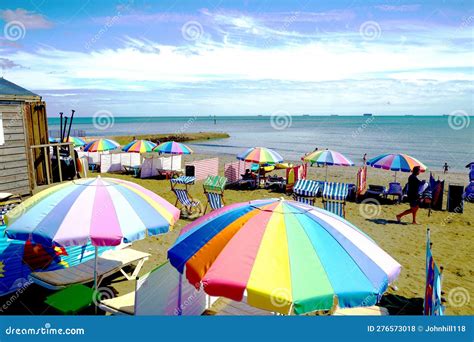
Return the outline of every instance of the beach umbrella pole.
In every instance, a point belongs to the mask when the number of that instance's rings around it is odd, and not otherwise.
[[[93,291],[94,298],[93,298],[95,303],[96,303],[98,298],[98,294],[97,289],[98,289],[97,276],[98,256],[98,248],[99,247],[95,246],[95,254],[94,273],[94,293]],[[97,303],[95,306],[95,312],[97,315]]]
[[[326,168],[325,173],[325,182],[327,182],[328,170],[327,164],[325,164],[325,170]]]

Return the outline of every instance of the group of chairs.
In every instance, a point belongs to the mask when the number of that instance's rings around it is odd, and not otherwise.
[[[171,185],[171,189],[176,196],[175,206],[180,205],[183,216],[190,218],[197,217],[205,214],[208,209],[215,210],[221,208],[225,205],[224,198],[224,192],[227,181],[227,177],[217,176],[208,176],[203,184],[203,188],[207,201],[203,209],[200,201],[193,198],[189,191],[189,186],[194,185],[195,181],[195,177],[187,176],[181,176],[170,180]]]
[[[390,182],[388,189],[384,186],[380,185],[369,185],[366,192],[366,196],[375,197],[375,198],[380,197],[387,199],[390,195],[397,202],[395,203],[399,203],[403,200],[404,193],[403,189],[400,183],[396,182]]]
[[[346,213],[345,211],[346,201],[352,188],[352,185],[343,183],[331,182],[326,182],[304,179],[299,179],[295,184],[293,191],[293,196],[295,200],[309,205],[314,206],[318,196],[321,196],[324,209],[339,216],[344,217]]]
[[[189,187],[195,183],[195,177],[182,176],[170,180],[171,185],[171,189],[176,196],[175,206],[180,205],[183,217],[192,218],[200,216],[206,213],[208,209],[213,210],[221,208],[225,205],[224,198],[224,192],[227,181],[227,177],[215,176],[208,176],[203,184],[203,188],[207,201],[204,208],[199,200],[194,199],[190,194]],[[324,209],[345,218],[345,209],[346,201],[352,189],[352,185],[343,183],[331,182],[326,182],[304,179],[299,179],[296,183],[293,189],[293,197],[297,201],[314,206],[317,196],[321,196]]]

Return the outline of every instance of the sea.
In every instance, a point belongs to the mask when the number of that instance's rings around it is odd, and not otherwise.
[[[434,170],[441,170],[444,163],[448,163],[453,171],[467,171],[464,166],[474,160],[474,118],[466,115],[434,116],[383,116],[371,115],[349,116],[313,116],[309,115],[291,116],[284,113],[271,116],[223,116],[165,117],[161,116],[147,117],[114,117],[106,114],[94,117],[78,117],[73,120],[72,135],[79,133],[88,136],[110,136],[170,133],[174,134],[200,132],[224,132],[229,134],[230,138],[196,142],[188,144],[198,153],[236,155],[249,147],[262,146],[276,150],[286,159],[292,161],[299,160],[306,153],[318,148],[335,150],[350,158],[357,164],[361,164],[365,152],[369,159],[383,153],[404,153],[414,157]],[[59,131],[59,117],[48,118],[50,136],[57,136]]]

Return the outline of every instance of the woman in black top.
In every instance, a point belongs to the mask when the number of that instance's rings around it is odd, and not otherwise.
[[[416,221],[416,215],[419,208],[419,197],[418,192],[421,182],[417,177],[420,173],[420,167],[416,165],[413,169],[411,174],[408,179],[408,192],[407,196],[410,204],[410,209],[404,211],[396,216],[398,222],[400,222],[402,217],[411,213],[413,215],[413,219],[412,224],[418,224]]]

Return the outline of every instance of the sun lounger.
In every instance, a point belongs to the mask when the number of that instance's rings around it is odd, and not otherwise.
[[[140,271],[145,261],[149,258],[150,254],[138,251],[130,248],[116,250],[110,250],[105,252],[97,259],[98,281],[98,285],[106,277],[120,271],[128,280],[135,279]],[[61,269],[53,271],[43,272],[35,272],[30,275],[32,281],[43,287],[53,290],[61,289],[71,285],[89,283],[94,280],[94,276],[95,258],[73,267]],[[137,264],[132,274],[128,275],[122,268],[136,263]]]
[[[276,191],[280,192],[284,192],[286,187],[286,180],[285,178],[275,175],[268,177],[265,181],[265,183],[264,188],[267,189]]]
[[[22,199],[20,195],[9,193],[4,192],[0,192],[0,225],[4,225],[4,216],[11,210],[19,204],[21,203]]]
[[[273,312],[260,309],[251,306],[244,302],[234,301],[230,299],[221,297],[207,310],[217,316],[265,316],[274,315]]]
[[[378,197],[383,196],[386,191],[386,189],[384,186],[380,185],[368,185],[368,188],[366,192],[366,196],[369,197]]]
[[[134,291],[123,295],[109,299],[105,299],[100,302],[99,307],[102,311],[108,312],[115,315],[135,315],[135,302],[136,292]]]
[[[340,309],[342,308],[337,308],[333,314],[333,315],[340,316],[388,316],[389,314],[388,310],[386,308],[377,306],[371,306],[369,307],[348,308]]]
[[[293,189],[293,196],[296,201],[311,205],[315,206],[314,205],[319,188],[319,184],[318,181],[303,179],[299,179],[296,183]]]
[[[342,217],[345,217],[345,205],[349,190],[349,184],[330,182],[326,182],[324,185],[322,197],[323,197],[323,203],[324,209]]]
[[[173,316],[180,315],[184,316],[191,315],[200,315],[207,309],[210,304],[207,299],[204,291],[196,289],[186,278],[181,276],[175,268],[166,262],[148,273],[136,279],[134,291],[117,297],[101,300],[99,304],[99,308],[104,311],[116,315],[160,315]]]
[[[389,188],[384,193],[384,197],[386,198],[389,196],[397,197],[397,202],[400,203],[402,199],[403,195],[403,190],[401,184],[397,182],[392,182],[390,183],[389,184]]]

